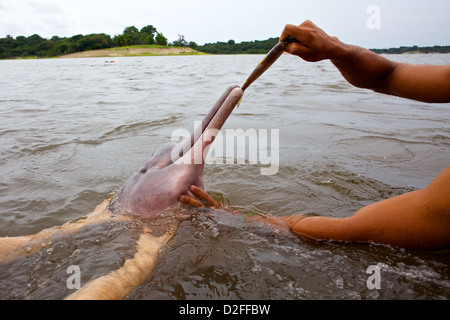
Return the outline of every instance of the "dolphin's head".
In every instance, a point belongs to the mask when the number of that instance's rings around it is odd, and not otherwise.
[[[204,157],[216,134],[220,130],[230,114],[243,95],[243,91],[238,86],[231,86],[225,92],[202,122],[202,126],[189,139],[177,144],[171,143],[165,145],[158,149],[150,159],[127,181],[118,194],[118,201],[123,209],[134,214],[153,217],[168,207],[177,203],[179,197],[183,194],[191,195],[189,191],[189,185],[195,185],[204,189],[203,177]]]

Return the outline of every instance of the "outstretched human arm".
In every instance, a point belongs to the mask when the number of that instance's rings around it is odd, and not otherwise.
[[[262,217],[257,216],[248,218],[265,222],[270,225],[279,226],[286,225],[295,234],[318,240],[331,240],[347,242],[360,242],[384,244],[410,249],[431,250],[450,248],[450,166],[441,173],[425,188],[374,203],[358,210],[355,214],[347,218],[340,218],[320,216],[293,215],[280,217],[271,215]],[[204,190],[191,188],[191,192],[198,197],[204,199],[209,197]],[[190,197],[185,197],[182,202],[193,205],[185,200]],[[206,200],[207,203],[212,204],[213,202]]]
[[[153,270],[156,265],[161,250],[173,236],[176,228],[174,225],[173,230],[168,231],[163,235],[157,238],[151,234],[151,230],[145,228],[138,241],[136,247],[137,251],[133,258],[126,260],[122,267],[105,275],[93,280],[89,282],[80,289],[65,298],[65,300],[116,300],[124,298],[133,288],[141,284]]]
[[[100,224],[109,221],[125,221],[129,218],[124,215],[118,216],[114,216],[107,210],[111,199],[107,199],[101,204],[96,207],[94,211],[85,217],[74,222],[69,222],[61,226],[57,226],[45,229],[35,234],[15,237],[0,237],[0,264],[23,256],[29,256],[42,250],[45,243],[51,243],[52,238],[59,235],[70,235],[75,233],[85,226],[95,224]]]
[[[352,216],[347,218],[317,217],[308,217],[297,215],[283,218],[294,233],[318,240],[333,240],[353,242],[370,242],[412,249],[436,250],[450,247],[450,166],[441,173],[425,188],[384,200],[367,206],[359,210]]]
[[[450,102],[450,65],[416,65],[394,62],[364,48],[342,43],[337,37],[331,37],[311,22],[307,20],[299,26],[291,25],[286,25],[280,37],[280,42],[291,36],[296,38],[300,43],[291,43],[286,50],[290,53],[298,56],[307,61],[314,62],[326,59],[330,59],[348,82],[357,87],[371,89],[378,92],[421,101],[435,103],[443,103]]]

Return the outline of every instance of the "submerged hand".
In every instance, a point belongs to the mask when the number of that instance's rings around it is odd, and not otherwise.
[[[287,227],[291,229],[296,234],[296,226],[299,222],[301,220],[307,217],[306,215],[280,216],[276,216],[261,214],[249,214],[242,215],[241,211],[229,210],[227,206],[226,210],[233,214],[237,214],[243,216],[246,221],[257,221],[266,223],[275,227]],[[205,207],[208,205],[214,208],[224,208],[222,205],[213,199],[203,190],[195,185],[190,185],[189,190],[196,198],[184,194],[179,197],[179,201],[185,204],[190,205],[196,207]],[[205,206],[204,201],[206,204]]]
[[[280,37],[280,42],[290,37],[296,38],[300,43],[295,42],[288,45],[286,49],[287,52],[298,56],[307,61],[311,62],[315,62],[326,59],[333,59],[337,55],[342,44],[336,37],[331,37],[309,20],[307,20],[298,26],[290,24],[286,25]]]
[[[186,204],[196,207],[206,207],[205,204],[200,200],[205,201],[207,205],[214,207],[218,207],[221,205],[220,204],[209,196],[205,191],[198,187],[194,185],[191,185],[189,189],[194,196],[198,198],[198,199],[190,197],[190,196],[184,194],[179,197],[179,201]]]

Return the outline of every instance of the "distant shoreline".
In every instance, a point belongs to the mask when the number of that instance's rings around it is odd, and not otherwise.
[[[12,57],[3,59],[0,60],[15,60],[38,59],[58,59],[81,58],[104,58],[127,57],[152,56],[174,56],[197,55],[231,55],[254,54],[264,54],[266,53],[252,52],[234,53],[218,52],[214,53],[198,51],[192,48],[188,47],[158,46],[159,45],[135,45],[131,46],[107,48],[87,51],[75,52],[70,54],[51,57],[25,56]],[[401,49],[396,48],[386,49],[368,49],[379,54],[391,54],[395,55],[404,54],[446,54],[446,51],[442,52],[426,50],[422,51],[421,48],[413,48],[414,50],[408,50],[410,47],[401,47]]]
[[[65,55],[54,57],[59,59],[72,58],[102,58],[125,57],[150,56],[169,56],[192,55],[215,55],[212,53],[201,52],[188,47],[174,47],[162,46],[158,47],[153,45],[151,46],[138,46],[118,47],[78,52]],[[409,51],[399,52],[395,53],[386,49],[369,49],[380,54],[443,54],[447,53],[435,52]],[[231,54],[229,53],[216,53],[216,55]],[[246,54],[250,54],[248,53],[236,53],[233,55]],[[252,53],[255,54],[264,54],[262,53]]]
[[[189,55],[216,54],[222,55],[239,54],[256,54],[263,55],[268,53],[279,41],[278,37],[263,40],[245,41],[238,43],[231,39],[226,42],[206,43],[198,46],[194,41],[187,42],[183,36],[179,34],[179,39],[171,43],[150,24],[140,30],[132,26],[125,28],[124,33],[113,37],[103,33],[84,35],[79,34],[71,37],[62,37],[54,36],[50,39],[43,38],[36,34],[27,37],[23,36],[12,37],[8,35],[4,38],[0,38],[0,60],[54,58],[113,57],[154,56]],[[433,46],[421,47],[415,46],[403,46],[396,48],[368,49],[379,54],[394,54],[417,53],[425,54],[434,53],[450,53],[450,45],[444,46]]]
[[[160,56],[183,55],[204,55],[205,53],[200,52],[188,47],[171,47],[139,46],[131,46],[127,47],[119,47],[95,50],[86,51],[78,52],[73,53],[56,57],[60,59],[69,58],[96,58],[94,57],[102,58],[123,57],[146,56]]]

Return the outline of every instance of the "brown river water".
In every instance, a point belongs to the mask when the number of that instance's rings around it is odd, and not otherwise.
[[[121,187],[157,148],[170,141],[176,129],[193,130],[194,122],[201,119],[230,84],[242,84],[263,56],[189,56],[114,58],[115,63],[106,63],[104,58],[0,61],[0,236],[27,235],[84,216]],[[222,131],[237,129],[258,135],[259,149],[250,148],[237,138],[233,149],[221,153],[219,147],[211,154],[204,175],[207,190],[215,197],[238,211],[278,215],[309,214],[346,217],[365,205],[425,186],[450,163],[450,104],[426,104],[351,87],[328,61],[311,64],[292,56],[285,55],[246,91],[241,105],[231,115]],[[153,273],[125,298],[132,299],[450,299],[450,251],[421,252],[376,245],[316,242],[259,224],[246,221],[243,217],[212,210],[195,210],[178,206],[170,210],[184,212],[176,234],[164,250]],[[165,219],[151,221],[117,222],[88,227],[71,237],[61,237],[44,244],[39,253],[0,265],[0,299],[62,299],[74,291],[67,287],[68,266],[80,266],[82,284],[118,268],[135,253],[135,244],[142,226],[163,227]],[[387,58],[410,63],[450,64],[450,55],[400,55]],[[381,288],[369,288],[367,268],[377,266]],[[268,145],[260,137],[267,133]]]

